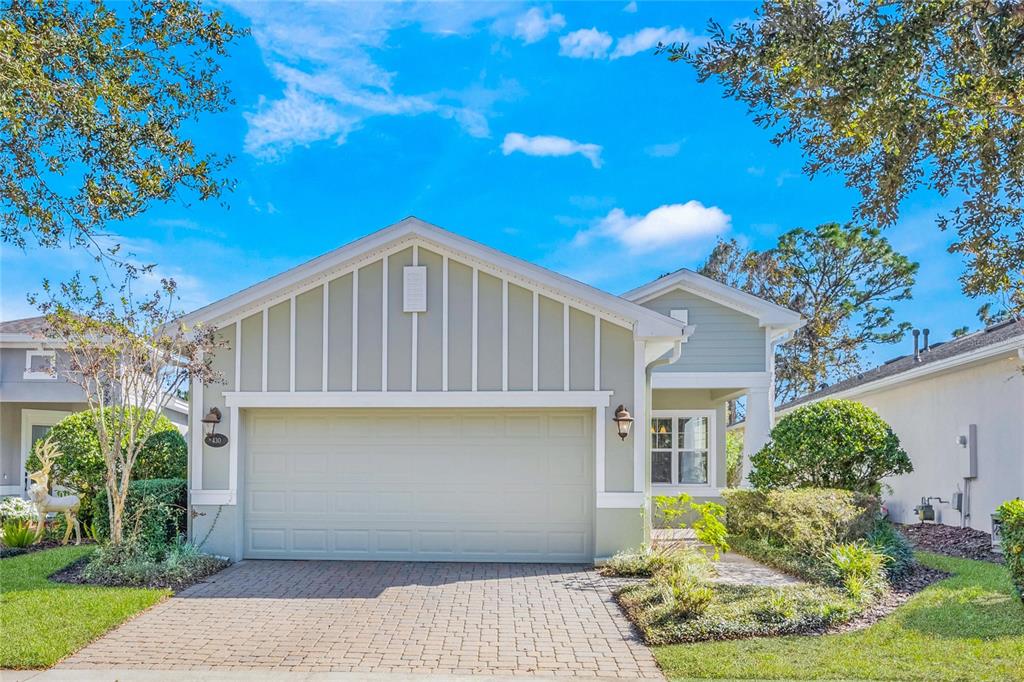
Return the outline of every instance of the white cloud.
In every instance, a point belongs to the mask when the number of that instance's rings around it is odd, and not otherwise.
[[[630,216],[619,208],[615,208],[588,229],[577,233],[573,241],[574,246],[585,247],[596,238],[613,238],[634,254],[646,253],[685,242],[720,234],[730,228],[731,217],[716,206],[706,207],[700,201],[692,200],[682,204],[671,204],[661,206],[644,215]]]
[[[638,10],[638,8],[636,0],[632,0],[621,10],[627,13],[636,13]]]
[[[747,174],[759,177],[765,175],[765,168],[762,166],[751,166],[746,168],[746,172]]]
[[[560,50],[559,54],[573,58],[590,59],[600,59],[605,57],[613,41],[612,36],[595,28],[580,29],[559,38]]]
[[[505,137],[501,147],[504,155],[520,152],[530,156],[552,156],[559,157],[579,154],[588,159],[595,168],[600,168],[602,164],[601,153],[603,148],[599,145],[590,143],[582,143],[562,137],[541,135],[532,137],[519,133],[509,133]]]
[[[558,13],[547,15],[541,8],[533,7],[516,19],[513,30],[513,35],[521,40],[525,44],[531,44],[542,40],[551,32],[556,32],[565,27],[566,23],[563,15]]]
[[[677,141],[668,143],[658,144],[651,145],[645,148],[645,153],[649,156],[659,158],[676,157],[681,149],[681,142]]]
[[[280,93],[261,96],[255,109],[244,114],[249,126],[245,141],[245,151],[262,159],[277,159],[295,147],[326,141],[342,144],[372,116],[410,116],[430,114],[454,121],[469,135],[486,138],[490,133],[487,120],[495,103],[518,94],[514,82],[504,81],[497,88],[487,88],[486,74],[462,87],[432,92],[409,93],[397,90],[397,73],[375,62],[376,52],[389,46],[389,38],[394,31],[412,26],[435,35],[464,35],[482,26],[493,27],[498,18],[509,20],[522,9],[507,4],[475,3],[452,5],[441,3],[404,4],[394,3],[327,3],[292,5],[286,12],[274,4],[229,0],[234,8],[249,19],[253,35],[269,71],[281,85]],[[483,89],[491,89],[491,97],[480,96]]]
[[[653,50],[659,43],[666,44],[685,42],[694,42],[695,36],[683,27],[675,28],[663,27],[652,27],[644,28],[634,33],[622,37],[617,40],[615,48],[609,58],[614,59],[632,56],[638,53]]]
[[[243,114],[249,125],[244,142],[246,151],[261,158],[274,159],[289,151],[295,146],[307,146],[312,143],[332,138],[336,144],[343,144],[348,134],[359,126],[360,118],[353,116],[344,116],[332,105],[293,86],[287,89],[282,99],[268,101],[261,95],[258,110],[252,113],[247,112]]]

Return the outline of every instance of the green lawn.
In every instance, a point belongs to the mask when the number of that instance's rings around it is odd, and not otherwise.
[[[669,679],[775,679],[926,680],[933,682],[948,680],[1024,680],[1024,605],[1013,595],[1005,567],[989,563],[918,553],[920,563],[954,574],[949,578],[927,588],[888,617],[862,631],[826,636],[797,636],[674,645],[655,648],[655,655]]]
[[[162,600],[171,591],[139,588],[116,588],[63,584],[48,581],[46,577],[90,552],[94,548],[86,546],[69,546],[3,559],[0,565],[0,668],[44,668],[52,665],[140,611]]]

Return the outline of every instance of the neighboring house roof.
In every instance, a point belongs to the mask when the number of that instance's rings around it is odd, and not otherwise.
[[[646,284],[624,293],[623,298],[642,304],[675,289],[685,290],[756,318],[761,326],[772,328],[774,338],[803,327],[806,322],[798,313],[733,287],[721,283],[691,270],[685,268],[664,275]]]
[[[15,343],[42,343],[46,341],[45,334],[47,327],[46,319],[42,316],[32,317],[0,322],[0,342]]]
[[[1024,320],[1006,322],[945,342],[939,342],[920,352],[918,360],[912,354],[898,357],[860,374],[796,399],[778,408],[780,413],[801,405],[828,397],[845,398],[866,394],[887,386],[906,382],[968,364],[1005,354],[1024,353]]]
[[[570,297],[580,302],[636,325],[637,335],[645,337],[676,338],[684,336],[687,328],[683,323],[623,298],[600,290],[560,274],[453,233],[414,217],[407,217],[399,222],[350,243],[186,315],[182,320],[186,324],[206,323],[211,324],[227,323],[250,310],[254,312],[269,300],[291,293],[299,293],[337,276],[371,258],[378,259],[390,249],[403,246],[406,242],[420,240],[441,250],[453,252],[472,264],[496,268],[514,277],[519,276],[530,283]]]
[[[0,322],[0,334],[40,334],[44,332],[46,328],[46,320],[44,316],[39,316]]]
[[[45,316],[38,316],[5,321],[0,321],[0,344],[5,343],[11,344],[15,348],[26,348],[30,344],[38,343],[41,347],[44,343],[51,348],[55,345],[59,348],[63,346],[46,337],[48,326]],[[174,396],[166,408],[187,414],[188,410],[188,403]]]

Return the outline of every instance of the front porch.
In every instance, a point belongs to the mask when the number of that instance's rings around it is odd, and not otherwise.
[[[749,460],[768,440],[771,427],[774,422],[773,394],[769,373],[704,373],[700,374],[661,372],[652,377],[651,421],[645,430],[649,435],[651,456],[648,477],[652,496],[686,494],[703,499],[717,499],[728,485],[728,470],[726,432],[730,417],[728,407],[730,401],[740,400],[744,409],[746,432],[744,440],[741,466],[744,479],[750,469]]]

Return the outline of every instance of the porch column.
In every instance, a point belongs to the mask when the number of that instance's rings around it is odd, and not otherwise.
[[[742,485],[749,486],[748,477],[751,471],[750,457],[757,452],[767,443],[772,423],[773,408],[770,388],[766,386],[748,389],[746,395],[746,411],[744,427],[743,472]]]

